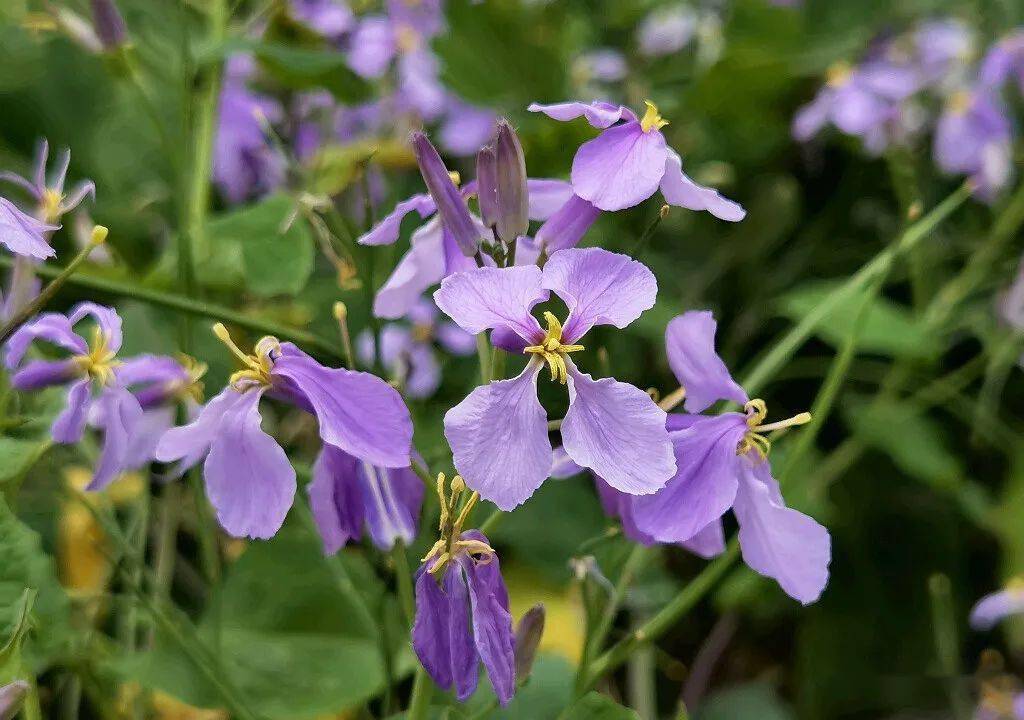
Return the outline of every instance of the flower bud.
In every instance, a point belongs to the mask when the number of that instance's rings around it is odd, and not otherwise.
[[[538,603],[525,613],[520,620],[516,629],[514,641],[514,652],[516,679],[517,684],[522,684],[527,680],[532,670],[537,651],[544,629],[546,612],[543,603]]]
[[[103,46],[104,50],[109,51],[117,49],[123,46],[126,40],[126,26],[121,14],[113,0],[91,0],[91,5],[94,29]]]
[[[466,204],[438,153],[424,133],[415,131],[411,136],[414,151],[425,184],[437,207],[442,223],[455,240],[464,255],[472,256],[477,253],[480,241],[480,233],[470,214]]]
[[[490,146],[485,146],[479,150],[477,157],[477,192],[482,220],[486,226],[493,229],[498,221],[497,170],[495,149]]]
[[[23,680],[16,680],[0,688],[0,720],[13,720],[17,715],[30,688],[29,684]]]
[[[529,208],[525,159],[521,144],[515,131],[507,121],[503,120],[498,123],[497,143],[495,148],[497,204],[498,210],[496,228],[498,237],[507,244],[528,233],[529,226]]]

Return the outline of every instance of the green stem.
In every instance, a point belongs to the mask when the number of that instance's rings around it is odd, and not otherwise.
[[[400,602],[408,625],[412,626],[415,616],[415,601],[412,583],[412,575],[408,561],[407,550],[402,540],[397,540],[392,550],[392,556],[395,567],[396,580]]]
[[[418,665],[415,673],[412,691],[406,716],[406,720],[424,720],[427,715],[433,690],[433,684],[426,671],[422,665]]]
[[[934,639],[937,658],[944,678],[948,684],[948,690],[955,720],[965,720],[970,717],[970,702],[961,678],[960,657],[960,647],[957,630],[956,616],[951,595],[951,585],[948,577],[943,574],[936,574],[929,577],[928,586],[931,604]]]
[[[650,556],[647,548],[639,544],[635,544],[623,565],[615,586],[597,626],[594,631],[586,646],[589,652],[585,652],[580,667],[584,668],[591,659],[589,655],[602,649],[614,622],[615,617],[629,587],[635,576]]]
[[[486,535],[497,526],[504,513],[499,509],[495,509],[478,528],[480,532]]]
[[[490,344],[486,332],[476,335],[477,352],[479,361],[480,375],[480,384],[485,385],[489,383],[491,378],[490,349]]]

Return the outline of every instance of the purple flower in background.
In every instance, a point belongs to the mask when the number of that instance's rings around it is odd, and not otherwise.
[[[470,105],[450,93],[447,100],[447,113],[438,131],[438,135],[441,145],[449,152],[458,156],[466,156],[474,154],[494,133],[497,121],[496,115],[488,109]]]
[[[749,398],[744,390],[734,381],[714,347],[716,324],[710,312],[688,312],[672,320],[665,331],[670,366],[686,392],[685,411],[699,414],[718,400],[728,400],[744,406],[744,412],[729,412],[714,416],[691,414],[669,416],[668,426],[679,472],[657,493],[632,499],[632,518],[639,530],[659,542],[686,542],[714,529],[725,512],[731,507],[740,526],[739,541],[746,564],[759,573],[776,580],[787,594],[805,604],[816,601],[826,585],[831,552],[829,532],[810,517],[786,507],[776,480],[772,476],[767,454],[770,445],[763,433],[807,422],[811,417],[805,413],[778,423],[763,424],[767,412],[763,401]]]
[[[158,442],[156,458],[165,462],[187,459],[194,462],[205,456],[204,473],[208,496],[224,529],[234,537],[271,538],[283,523],[295,493],[295,471],[278,443],[261,429],[259,403],[264,394],[316,415],[322,441],[372,465],[388,468],[409,467],[413,423],[398,391],[371,374],[322,366],[291,343],[281,343],[271,336],[260,339],[251,355],[243,353],[232,341],[223,325],[216,324],[214,331],[246,368],[234,374],[228,386],[204,406],[192,424],[172,429]]]
[[[974,54],[975,42],[973,30],[961,20],[954,18],[940,18],[923,22],[914,31],[913,38],[916,55],[916,62],[925,83],[940,84],[951,79],[961,80],[970,66],[969,61]]]
[[[93,26],[104,50],[109,51],[118,49],[125,44],[127,38],[125,22],[114,0],[89,0],[92,12]]]
[[[355,457],[331,445],[325,444],[313,466],[311,483],[307,487],[312,513],[322,540],[325,555],[332,555],[347,543],[357,540],[365,533],[379,550],[389,550],[400,540],[407,544],[415,540],[424,492],[423,484],[411,467],[391,468],[376,466]]]
[[[0,720],[14,720],[20,710],[25,697],[31,688],[28,682],[23,680],[16,680],[0,687]]]
[[[608,82],[616,82],[622,80],[628,74],[628,66],[624,55],[619,51],[609,48],[598,48],[578,57],[573,64],[573,75],[577,82],[584,84],[591,81]]]
[[[475,529],[452,536],[441,559],[434,560],[435,547],[416,573],[416,612],[412,635],[413,648],[424,668],[439,687],[454,690],[459,701],[464,701],[472,695],[478,685],[478,666],[482,662],[499,701],[503,707],[511,700],[515,690],[514,636],[507,589],[501,574],[498,558],[483,534]]]
[[[1002,620],[1010,616],[1024,613],[1024,582],[1017,579],[1010,581],[1004,589],[982,597],[974,606],[971,611],[969,621],[972,628],[983,631],[991,629]]]
[[[44,259],[55,255],[55,251],[51,248],[46,236],[60,227],[42,222],[23,212],[15,204],[0,196],[0,243],[16,256],[38,259]]]
[[[121,320],[114,309],[86,302],[74,307],[68,315],[44,313],[22,326],[12,334],[6,345],[6,367],[13,372],[10,383],[17,390],[33,390],[51,386],[66,386],[68,390],[66,407],[53,422],[51,434],[55,442],[66,444],[76,443],[81,439],[91,412],[95,413],[94,422],[103,433],[103,446],[88,490],[100,490],[130,467],[133,445],[142,420],[143,410],[138,400],[125,386],[117,374],[118,362],[115,357],[122,343]],[[33,360],[23,363],[28,349],[35,340],[41,340],[71,352],[71,357],[60,360]],[[73,327],[89,317],[95,322],[90,341],[76,333]]]
[[[976,197],[990,203],[1009,182],[1012,174],[1012,138],[1010,121],[1002,107],[987,91],[958,92],[950,99],[936,127],[933,151],[936,163],[943,172],[950,174],[964,174],[969,176],[974,184]]]
[[[666,415],[643,390],[610,378],[596,380],[578,370],[568,354],[584,349],[578,342],[592,326],[609,324],[623,329],[654,305],[658,284],[648,268],[626,256],[596,248],[563,250],[553,254],[542,271],[535,266],[480,268],[447,276],[434,296],[437,306],[470,334],[499,329],[518,342],[517,349],[531,357],[520,376],[479,387],[444,416],[445,433],[452,450],[455,465],[469,487],[504,510],[510,510],[528,499],[550,474],[553,452],[548,437],[547,416],[537,397],[537,380],[546,362],[552,379],[568,385],[570,405],[560,429],[564,448],[575,463],[591,469],[618,490],[633,494],[654,493],[676,472],[665,424]],[[546,333],[531,314],[532,307],[549,299],[551,290],[568,305],[569,315],[564,327],[551,312],[544,313],[548,327]]]
[[[264,122],[276,122],[282,118],[282,109],[277,101],[249,90],[247,83],[256,68],[251,56],[237,54],[228,61],[220,98],[218,129],[213,161],[213,176],[225,197],[229,202],[238,203],[277,188],[284,179],[284,160],[268,142],[264,129]]]
[[[696,34],[698,26],[698,17],[692,8],[684,5],[674,5],[656,9],[646,16],[639,26],[637,33],[637,41],[640,53],[645,56],[651,58],[673,54],[681,50],[689,44]]]
[[[354,27],[355,20],[354,15],[345,0],[290,0],[291,12],[296,19],[313,29],[328,39],[337,40]]]
[[[1003,675],[994,682],[982,682],[981,697],[971,720],[1024,720],[1024,692],[1018,691],[1019,683],[1014,677]]]
[[[556,120],[568,122],[583,115],[592,126],[604,130],[598,137],[581,145],[573,160],[571,179],[575,195],[606,211],[622,210],[637,205],[660,190],[667,203],[693,210],[706,210],[722,220],[740,221],[746,212],[736,203],[724,198],[715,190],[698,185],[683,172],[681,157],[668,146],[661,129],[666,124],[653,104],[648,101],[646,115],[638,119],[631,109],[596,100],[592,103],[568,102],[550,105],[531,104],[528,109],[533,112],[541,112]]]
[[[459,356],[472,355],[476,350],[475,338],[450,321],[438,321],[439,312],[431,301],[421,298],[410,310],[407,317],[411,323],[411,327],[394,323],[386,324],[381,331],[380,361],[389,371],[407,396],[411,398],[426,398],[434,394],[441,383],[441,368],[436,358],[433,345],[435,341],[448,353]],[[357,354],[364,365],[373,365],[375,352],[373,334],[365,330],[357,339]]]
[[[982,62],[981,68],[979,72],[979,80],[983,87],[994,89],[1001,88],[1011,77],[1015,78],[1021,93],[1024,93],[1024,29],[1018,29],[1001,39],[990,48]]]
[[[1024,257],[1019,263],[1016,276],[1010,287],[998,297],[997,308],[999,316],[1005,323],[1018,332],[1024,332]]]

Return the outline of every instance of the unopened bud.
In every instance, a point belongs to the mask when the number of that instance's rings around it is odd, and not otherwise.
[[[24,699],[30,688],[29,683],[23,680],[16,680],[0,688],[0,720],[13,720],[21,709]]]
[[[478,251],[480,242],[480,234],[470,214],[464,199],[450,177],[449,173],[436,149],[423,132],[413,132],[411,140],[422,176],[429,192],[435,202],[443,225],[453,237],[463,254],[468,257],[474,256]]]
[[[341,301],[336,301],[333,306],[333,314],[337,321],[341,322],[347,319],[347,307],[345,303]]]
[[[522,684],[529,678],[544,630],[546,612],[543,604],[538,603],[525,613],[520,620],[515,632],[514,647],[514,652],[516,679],[517,684]]]
[[[110,51],[122,47],[126,40],[126,26],[121,14],[113,0],[91,0],[91,5],[94,29],[103,46],[104,50]]]
[[[456,495],[462,493],[465,489],[465,483],[463,479],[460,475],[455,475],[452,479],[450,486],[451,494]]]
[[[510,124],[506,120],[499,121],[495,152],[496,164],[497,216],[496,231],[499,238],[506,243],[511,243],[521,236],[526,235],[529,229],[529,204],[525,158],[519,138]]]
[[[496,156],[494,148],[490,146],[485,146],[478,151],[477,158],[477,193],[482,220],[486,226],[493,229],[497,224],[498,216],[497,175]]]
[[[95,225],[91,231],[89,243],[94,246],[103,244],[106,241],[109,231],[107,227],[99,225]]]

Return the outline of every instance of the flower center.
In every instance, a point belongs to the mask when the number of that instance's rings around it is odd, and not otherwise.
[[[180,354],[176,357],[188,375],[187,379],[173,382],[168,389],[170,395],[181,399],[190,398],[201,404],[204,397],[204,384],[202,380],[208,369],[207,364],[200,362],[186,354]]]
[[[53,189],[48,188],[43,191],[40,203],[40,210],[45,222],[51,223],[59,219],[61,214],[60,210],[60,206],[64,198],[62,193]]]
[[[433,336],[433,328],[431,324],[427,323],[417,323],[412,326],[411,331],[411,335],[414,341],[422,343],[426,343],[431,341]]]
[[[767,405],[762,399],[756,398],[745,403],[744,410],[747,415],[746,422],[748,430],[737,446],[737,455],[743,455],[755,449],[765,458],[771,450],[771,443],[764,433],[805,424],[811,421],[810,413],[804,412],[787,419],[767,424],[762,424],[767,416]]]
[[[826,82],[828,86],[835,88],[845,85],[849,80],[852,74],[852,66],[843,60],[832,64],[826,71]]]
[[[273,367],[272,354],[280,350],[280,342],[272,336],[265,336],[258,341],[252,354],[247,354],[240,350],[232,340],[227,330],[223,324],[218,322],[213,327],[213,332],[243,364],[246,368],[231,374],[230,383],[238,392],[243,392],[254,384],[261,386],[271,386],[270,374]]]
[[[401,52],[406,54],[414,52],[419,49],[420,41],[419,36],[415,30],[407,25],[403,24],[396,29],[396,45]]]
[[[552,380],[565,384],[567,380],[567,369],[565,358],[567,354],[584,350],[584,345],[562,344],[562,323],[550,312],[545,311],[544,316],[548,326],[547,332],[541,344],[524,348],[524,354],[535,354],[541,356],[548,366],[550,371]]]
[[[83,374],[93,377],[102,385],[106,385],[113,377],[115,367],[122,364],[115,360],[115,352],[109,349],[107,338],[100,327],[96,326],[93,331],[88,353],[74,357],[75,362]]]
[[[948,101],[949,110],[956,115],[963,115],[969,110],[971,103],[971,97],[969,92],[961,90],[953,94]]]
[[[658,109],[655,104],[645,99],[646,111],[640,122],[643,132],[647,133],[652,130],[659,129],[670,123],[666,120],[659,114]]]
[[[459,501],[466,489],[465,483],[459,475],[455,475],[451,481],[446,498],[445,486],[446,478],[444,473],[439,473],[437,479],[437,492],[440,502],[441,515],[439,522],[440,537],[421,562],[425,562],[436,558],[427,571],[434,576],[444,570],[447,563],[461,554],[481,555],[483,563],[489,562],[494,555],[494,549],[482,541],[460,539],[464,525],[480,497],[478,493],[474,491],[459,508]]]

